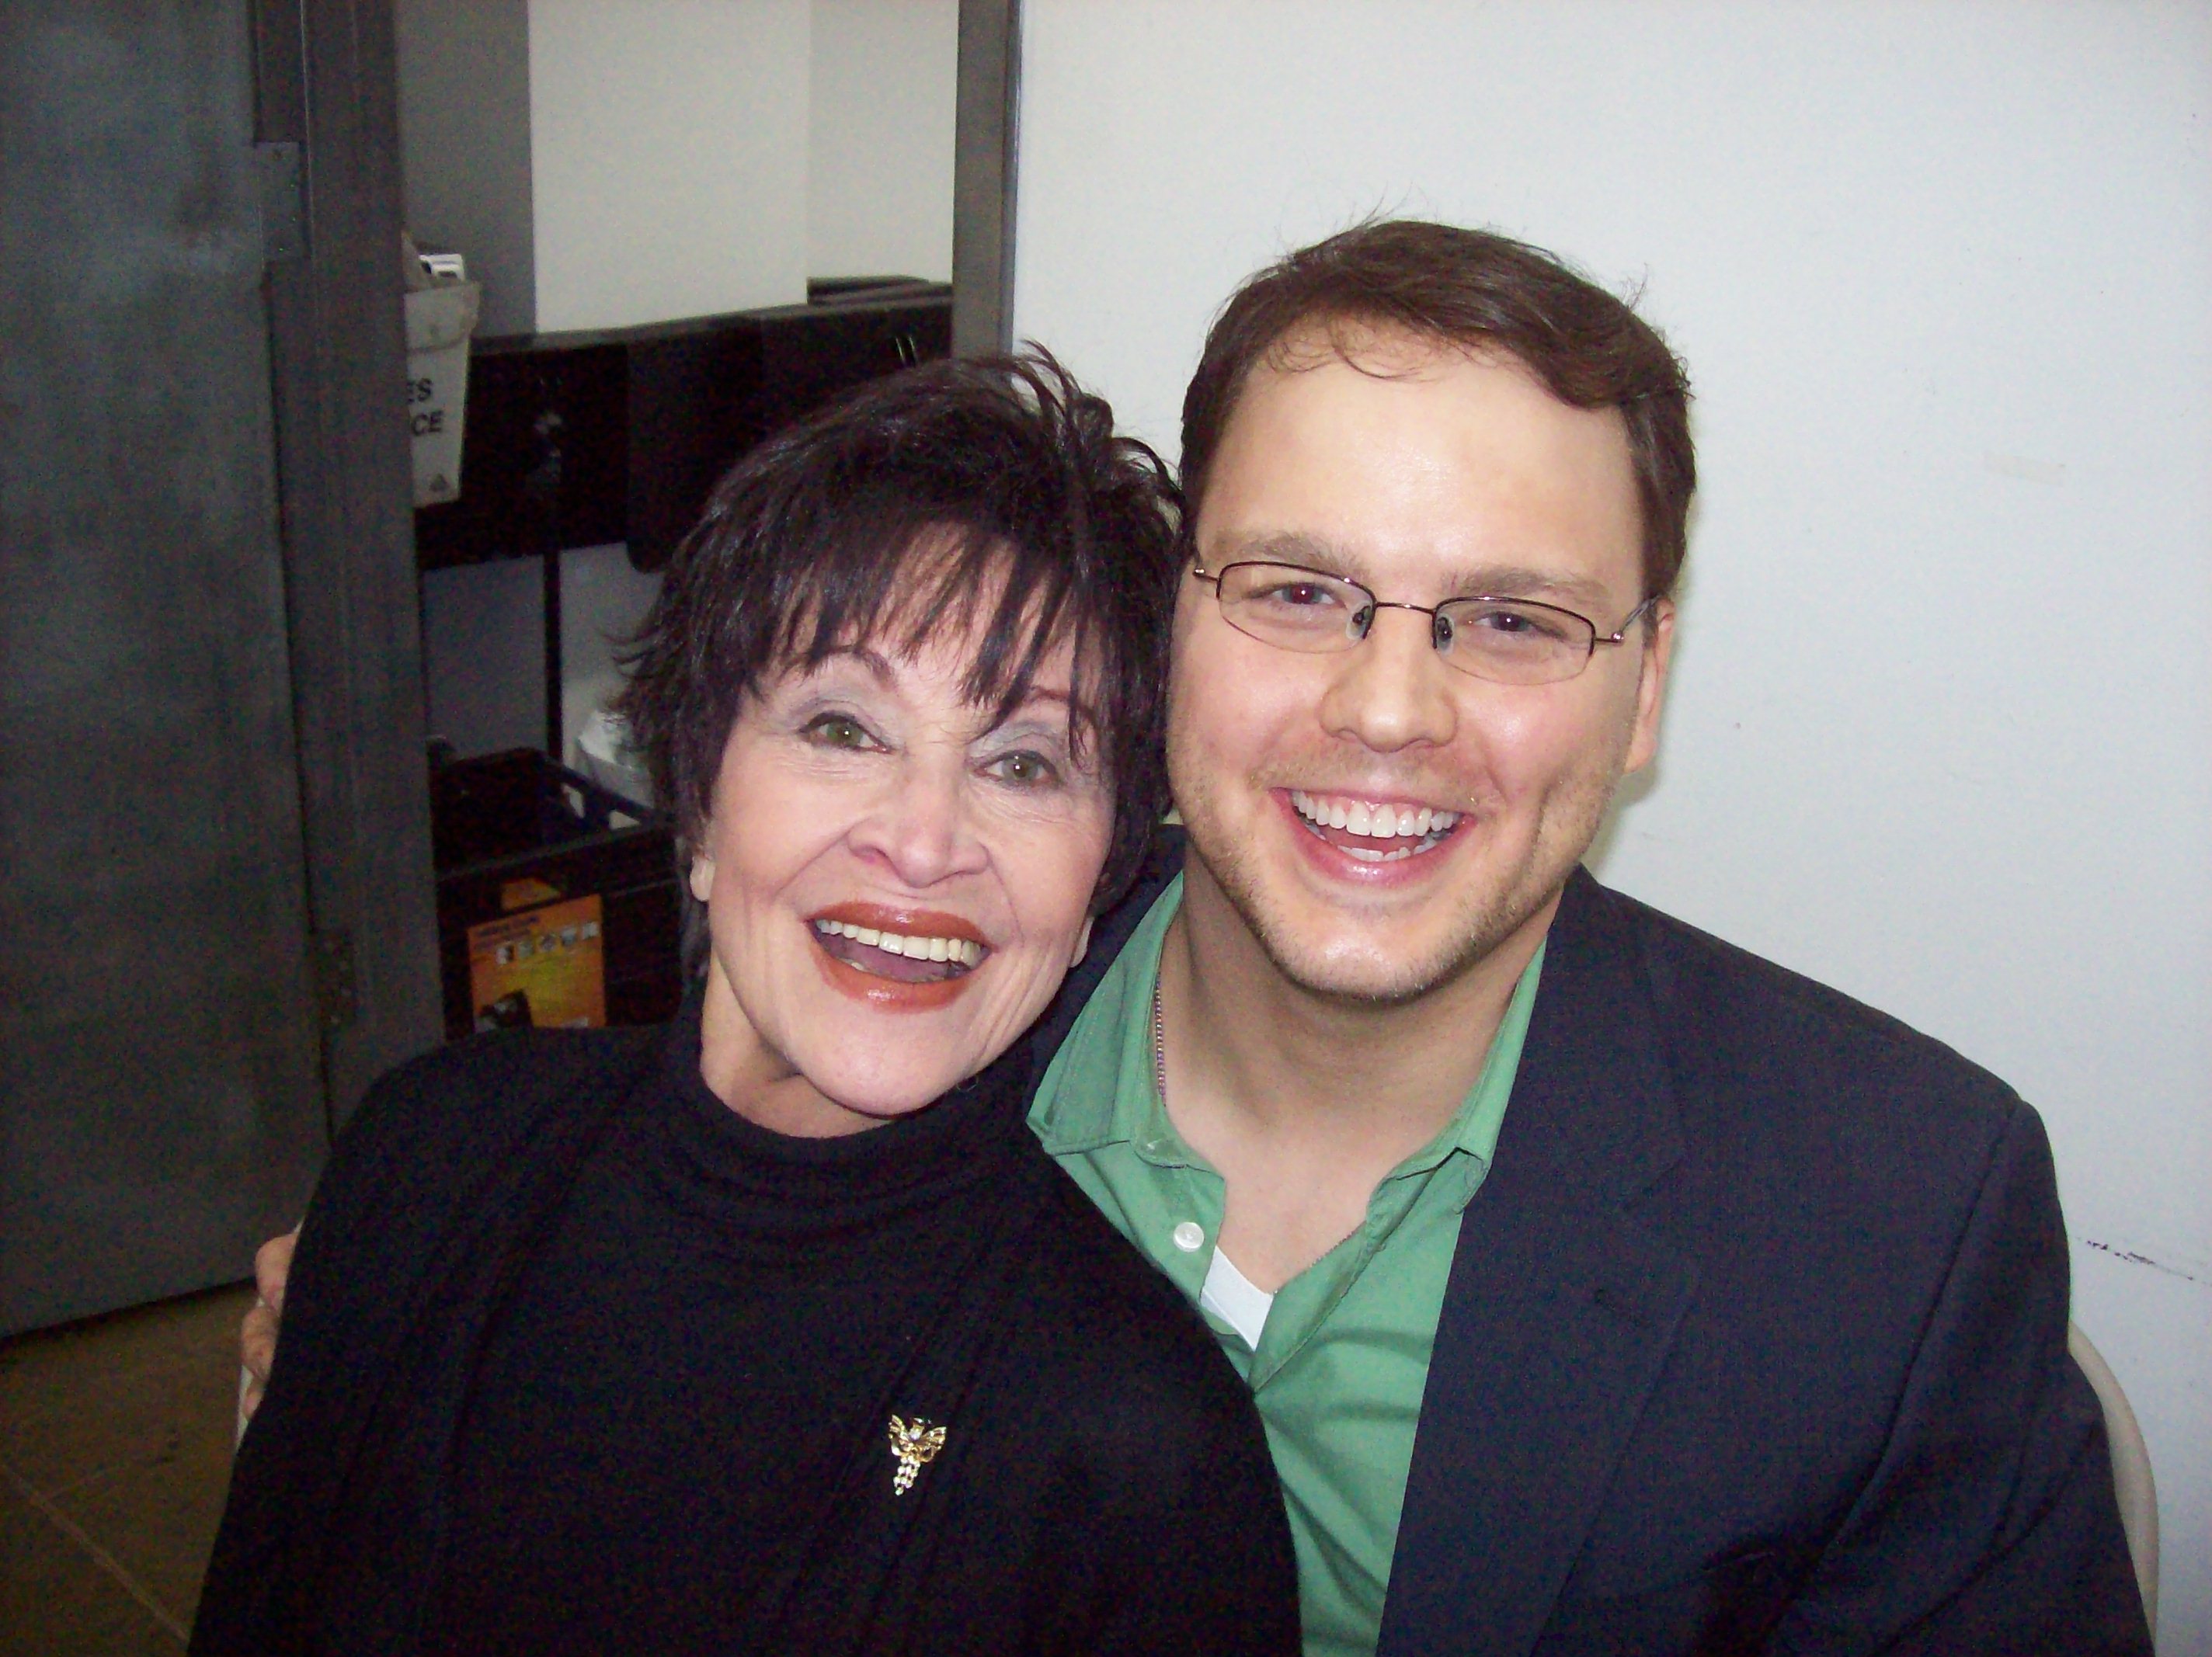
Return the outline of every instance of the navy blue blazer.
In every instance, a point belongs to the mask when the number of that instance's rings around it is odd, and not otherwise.
[[[2069,1268],[2049,1150],[2037,1115],[1997,1078],[1896,1021],[1608,890],[1577,871],[1562,899],[1494,1168],[1465,1215],[1424,1399],[1382,1632],[1381,1657],[1760,1653],[2149,1654],[2150,1646],[2118,1517],[2099,1405],[2065,1347]],[[1180,865],[1181,835],[1163,835],[1136,893],[1101,922],[1090,954],[1037,1034],[1049,1052],[1145,907]]]

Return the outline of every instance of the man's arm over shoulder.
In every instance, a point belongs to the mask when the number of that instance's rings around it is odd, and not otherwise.
[[[297,1609],[285,1603],[293,1549],[314,1546],[345,1466],[356,1385],[365,1381],[440,1234],[436,1216],[451,1211],[449,1184],[465,1164],[459,1151],[489,1125],[470,1112],[469,1062],[444,1051],[411,1060],[379,1079],[335,1142],[300,1230],[265,1245],[256,1260],[262,1300],[242,1331],[246,1360],[266,1390],[238,1448],[224,1512],[204,1586],[191,1644],[195,1654],[288,1650],[306,1636],[290,1624]]]
[[[254,1267],[257,1297],[240,1324],[240,1360],[244,1374],[239,1404],[239,1430],[240,1434],[258,1408],[272,1366],[293,1255],[296,1248],[300,1229],[295,1229],[266,1241],[255,1251]]]
[[[425,1296],[436,1292],[428,1278],[441,1246],[468,1217],[472,1191],[529,1137],[568,1080],[611,1082],[637,1067],[643,1033],[593,1033],[590,1035],[501,1035],[440,1050],[401,1065],[378,1081],[336,1142],[290,1256],[282,1300],[281,1341],[270,1317],[249,1320],[246,1338],[267,1338],[267,1395],[240,1442],[195,1632],[195,1651],[248,1650],[270,1639],[270,1599],[282,1587],[288,1551],[312,1541],[344,1476],[354,1435]]]
[[[472,1144],[496,1136],[502,1126],[501,1107],[514,1096],[498,1083],[526,1053],[527,1038],[504,1036],[421,1055],[379,1077],[339,1135],[313,1194],[311,1214],[316,1241],[310,1252],[309,1278],[319,1275],[315,1261],[361,1243],[403,1247],[420,1240],[422,1223],[449,1211],[453,1193],[441,1184],[465,1175]],[[264,1242],[255,1255],[258,1299],[240,1329],[241,1361],[251,1379],[240,1406],[243,1417],[254,1416],[270,1379],[305,1225]]]
[[[316,1188],[308,1221],[315,1236],[306,1270],[311,1280],[320,1278],[318,1260],[333,1255],[352,1259],[351,1276],[367,1288],[390,1283],[388,1269],[422,1249],[450,1220],[465,1187],[526,1137],[536,1115],[550,1101],[545,1078],[574,1073],[583,1086],[602,1072],[610,1079],[633,1071],[654,1039],[650,1032],[629,1030],[552,1035],[502,1033],[434,1051],[398,1065],[375,1083],[338,1138]],[[241,1328],[241,1360],[251,1378],[243,1413],[252,1416],[270,1376],[305,1227],[264,1242],[255,1257],[258,1301]]]
[[[2118,1516],[2100,1405],[2066,1349],[2069,1270],[2048,1146],[2035,1113],[2016,1102],[1994,1146],[1975,1203],[1916,1353],[1883,1456],[1776,1632],[1775,1649],[1793,1653],[1888,1651],[1947,1657],[2034,1652],[2148,1654],[2151,1648]]]

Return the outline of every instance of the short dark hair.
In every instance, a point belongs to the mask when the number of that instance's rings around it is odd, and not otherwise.
[[[1077,661],[1071,737],[1079,752],[1094,742],[1115,801],[1112,843],[1094,902],[1101,909],[1127,889],[1167,799],[1162,751],[1166,641],[1177,574],[1178,497],[1170,471],[1146,444],[1115,434],[1111,407],[1079,385],[1048,354],[1034,348],[1015,358],[932,362],[872,383],[747,453],[718,484],[699,523],[674,553],[655,602],[625,657],[630,679],[616,705],[684,843],[696,845],[709,817],[723,750],[745,697],[786,665],[817,666],[836,649],[873,641],[911,650],[941,625],[989,612],[965,691],[1003,714],[1024,699],[1043,655],[1066,639]]]
[[[1371,221],[1290,254],[1243,283],[1217,316],[1183,404],[1182,471],[1188,528],[1194,531],[1216,451],[1251,373],[1303,326],[1328,327],[1340,355],[1348,349],[1340,326],[1388,327],[1462,349],[1510,353],[1560,401],[1578,409],[1620,408],[1626,422],[1641,507],[1644,598],[1670,592],[1685,555],[1687,513],[1696,480],[1686,372],[1658,333],[1626,303],[1542,250],[1496,234],[1413,220]]]

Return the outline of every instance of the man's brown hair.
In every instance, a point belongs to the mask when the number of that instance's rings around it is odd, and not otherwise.
[[[1670,592],[1685,555],[1686,517],[1696,480],[1686,372],[1658,333],[1624,302],[1543,251],[1497,234],[1407,219],[1367,222],[1290,254],[1242,286],[1217,317],[1184,400],[1181,478],[1187,501],[1185,535],[1194,535],[1214,455],[1249,376],[1257,366],[1285,367],[1280,349],[1291,335],[1316,326],[1328,331],[1338,354],[1356,363],[1346,330],[1389,329],[1469,351],[1508,353],[1563,403],[1580,410],[1619,408],[1626,422],[1643,519],[1644,597]]]

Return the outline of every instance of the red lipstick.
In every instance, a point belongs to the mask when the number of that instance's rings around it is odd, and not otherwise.
[[[963,963],[950,970],[945,963],[918,961],[844,935],[824,934],[814,923],[832,922],[903,938],[945,938],[981,948],[988,960],[988,942],[970,920],[943,912],[850,901],[827,907],[808,919],[808,930],[817,946],[814,957],[827,983],[834,989],[879,1011],[925,1012],[946,1007],[966,990],[975,968]]]

